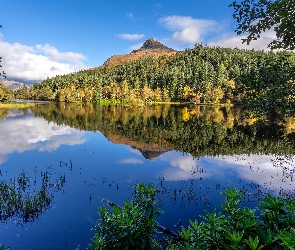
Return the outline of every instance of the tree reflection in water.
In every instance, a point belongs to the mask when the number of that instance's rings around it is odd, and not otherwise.
[[[53,103],[50,105],[36,106],[31,108],[35,115],[44,117],[48,121],[52,121],[59,125],[63,124],[80,130],[91,131],[99,131],[105,135],[108,139],[115,143],[127,144],[133,147],[144,146],[148,149],[157,146],[159,151],[165,152],[171,150],[175,150],[190,154],[197,158],[204,156],[234,155],[241,154],[256,154],[293,155],[295,152],[295,145],[293,141],[295,134],[292,129],[295,125],[295,119],[289,118],[285,124],[280,121],[264,122],[251,117],[244,117],[245,109],[239,106],[228,107],[210,106],[175,106],[165,105],[138,107],[106,106],[102,106],[89,103],[78,104],[70,103]]]

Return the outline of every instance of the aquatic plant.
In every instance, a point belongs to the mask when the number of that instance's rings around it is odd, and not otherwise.
[[[17,178],[12,179],[4,181],[0,181],[0,221],[7,221],[8,219],[15,218],[17,223],[22,224],[29,222],[32,222],[36,219],[43,213],[49,209],[54,197],[52,191],[55,190],[60,190],[63,185],[64,185],[65,181],[64,177],[62,175],[56,182],[51,180],[48,172],[41,173],[41,182],[40,187],[37,187],[37,182],[35,178],[34,183],[28,174],[22,171]]]

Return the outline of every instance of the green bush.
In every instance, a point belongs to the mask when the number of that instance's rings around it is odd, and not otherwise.
[[[89,248],[90,249],[153,249],[155,242],[152,236],[156,233],[154,215],[159,216],[159,211],[155,199],[156,190],[152,187],[150,185],[146,186],[142,183],[135,186],[135,198],[132,202],[125,201],[123,207],[116,206],[115,204],[110,212],[106,207],[101,207],[99,212],[100,216],[99,225],[93,229],[95,235]]]
[[[0,102],[10,102],[13,98],[13,91],[7,88],[4,84],[0,82]]]
[[[99,212],[100,216],[99,225],[93,230],[95,234],[92,244],[89,249],[169,249],[173,250],[180,249],[182,250],[187,249],[217,249],[236,250],[249,249],[253,250],[266,249],[295,249],[295,199],[285,199],[268,195],[261,199],[260,206],[256,209],[251,209],[246,206],[242,206],[244,193],[236,189],[228,189],[222,193],[226,198],[220,207],[221,211],[206,212],[206,216],[201,216],[202,222],[194,221],[190,221],[190,225],[186,228],[183,227],[177,238],[166,238],[161,241],[157,241],[154,236],[158,233],[156,227],[157,224],[153,217],[159,214],[155,197],[156,190],[150,186],[145,186],[141,183],[136,186],[135,191],[135,199],[130,202],[125,202],[123,207],[114,206],[111,212],[106,207],[102,207]]]

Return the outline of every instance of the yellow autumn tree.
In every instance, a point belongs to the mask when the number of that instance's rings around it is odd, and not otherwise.
[[[186,107],[182,109],[182,117],[183,121],[187,122],[190,118],[190,114],[187,108],[188,107]]]
[[[157,102],[161,101],[162,97],[162,92],[160,88],[158,86],[154,92],[154,100]]]
[[[183,92],[182,96],[184,100],[188,100],[191,94],[191,88],[190,87],[186,85],[185,87],[184,85]]]
[[[129,94],[129,86],[127,80],[124,80],[121,84],[121,89],[122,97],[123,99],[127,99]]]
[[[141,90],[141,96],[145,102],[150,101],[154,98],[154,93],[152,89],[151,89],[146,86],[144,86]]]

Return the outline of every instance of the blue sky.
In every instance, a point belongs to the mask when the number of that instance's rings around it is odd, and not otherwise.
[[[234,32],[236,24],[232,17],[233,8],[228,7],[232,0],[185,0],[181,1],[169,0],[110,0],[106,1],[98,0],[44,0],[40,1],[32,0],[3,0],[1,4],[0,24],[4,27],[0,30],[0,54],[3,58],[2,65],[9,79],[17,81],[33,81],[37,82],[56,75],[65,74],[82,69],[99,66],[105,62],[109,57],[115,54],[125,54],[140,47],[146,39],[154,38],[168,46],[181,51],[186,48],[191,48],[197,43],[202,43],[214,46],[265,49],[274,34],[268,31],[263,38],[249,46],[241,45],[241,36],[237,36]]]

